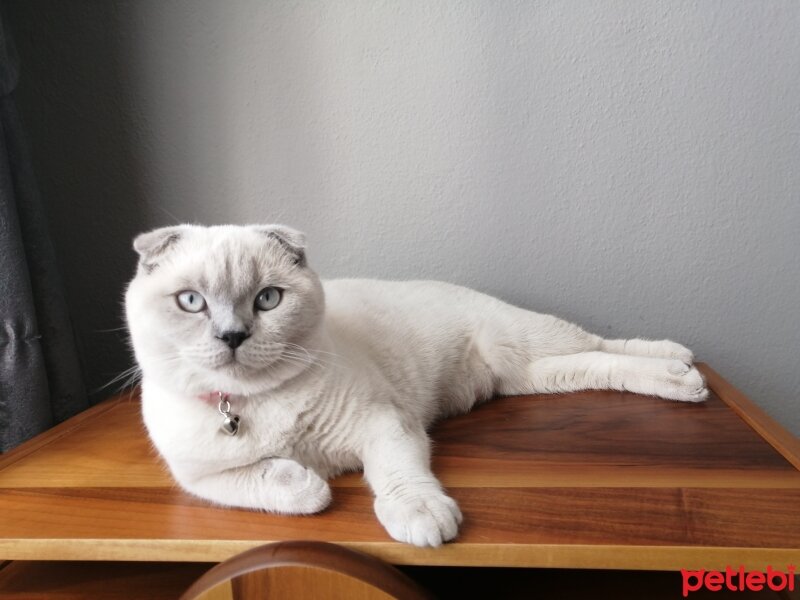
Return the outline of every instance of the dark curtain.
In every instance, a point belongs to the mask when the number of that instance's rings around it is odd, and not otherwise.
[[[0,13],[0,318],[2,322],[0,329],[0,451],[5,451],[74,414],[88,407],[75,341],[48,233],[18,115],[13,102],[13,94],[18,78],[18,63],[12,40]]]

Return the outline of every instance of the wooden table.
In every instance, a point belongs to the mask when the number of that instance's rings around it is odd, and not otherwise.
[[[393,542],[374,518],[370,493],[358,475],[342,476],[333,482],[334,502],[328,510],[317,516],[291,517],[211,507],[177,489],[146,436],[135,397],[118,397],[100,404],[0,458],[0,559],[216,562],[268,541],[295,539],[327,540],[364,551],[395,564],[674,570],[746,565],[747,570],[800,563],[800,442],[780,427],[706,365],[701,365],[713,392],[706,404],[683,404],[625,393],[596,391],[561,395],[499,398],[466,415],[446,421],[435,430],[435,471],[461,507],[466,519],[457,541],[437,549],[421,549]]]

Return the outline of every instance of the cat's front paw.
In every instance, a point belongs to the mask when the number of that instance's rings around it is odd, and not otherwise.
[[[262,477],[267,488],[266,492],[269,496],[271,501],[267,503],[271,510],[282,513],[291,514],[311,514],[319,512],[326,508],[330,503],[332,496],[328,483],[319,476],[314,470],[303,466],[293,460],[278,458],[272,458],[265,461]]]
[[[436,491],[402,497],[378,496],[375,501],[375,511],[378,518],[389,534],[396,540],[418,546],[436,547],[447,541],[454,539],[458,532],[458,527],[463,518],[460,509],[454,500],[440,491]]]

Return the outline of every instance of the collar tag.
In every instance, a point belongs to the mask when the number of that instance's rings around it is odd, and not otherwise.
[[[231,410],[231,404],[229,398],[229,394],[225,394],[222,392],[216,392],[218,397],[218,410],[224,418],[220,426],[220,429],[229,436],[235,436],[238,434],[240,426],[240,416],[232,413]]]

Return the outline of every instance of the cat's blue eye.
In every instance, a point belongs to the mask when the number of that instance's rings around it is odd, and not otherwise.
[[[202,295],[195,291],[191,290],[187,290],[179,293],[176,297],[177,304],[184,311],[192,313],[197,313],[205,309],[206,303]]]
[[[268,311],[274,309],[280,302],[282,297],[281,290],[278,288],[270,286],[270,287],[265,288],[259,292],[255,300],[255,309],[263,311]]]

